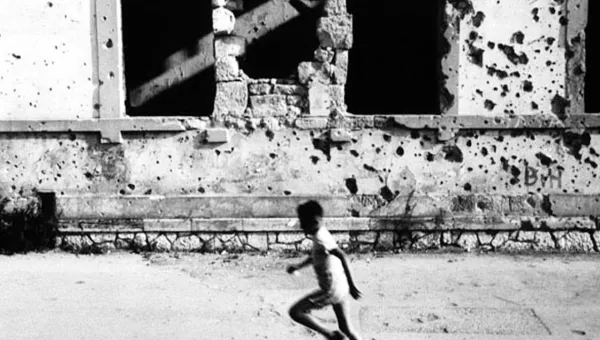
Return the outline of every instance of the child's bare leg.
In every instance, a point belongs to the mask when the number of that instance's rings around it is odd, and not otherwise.
[[[350,318],[350,301],[348,297],[339,303],[332,305],[337,318],[339,327],[342,332],[351,340],[360,340],[362,339],[354,329],[351,323]]]
[[[309,314],[310,310],[317,308],[312,300],[311,301],[312,294],[305,297],[299,301],[290,308],[289,313],[290,317],[295,321],[315,331],[329,339],[335,335],[334,331],[326,328],[320,323],[311,315]]]

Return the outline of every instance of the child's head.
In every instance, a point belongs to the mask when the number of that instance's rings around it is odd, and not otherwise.
[[[297,212],[301,227],[305,233],[313,234],[317,231],[320,225],[321,220],[323,216],[323,208],[317,201],[311,200],[299,205],[297,209]]]

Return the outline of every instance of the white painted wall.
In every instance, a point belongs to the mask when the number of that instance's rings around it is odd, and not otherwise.
[[[515,0],[490,1],[486,0],[473,0],[474,13],[465,17],[460,24],[459,114],[474,115],[506,115],[505,111],[512,111],[516,114],[552,114],[551,100],[557,94],[565,98],[566,63],[564,41],[561,37],[560,17],[566,15],[562,6],[553,0],[527,1]],[[498,43],[513,46],[516,54],[525,53],[529,60],[527,64],[514,65],[498,47]],[[474,41],[473,46],[484,50],[483,57],[483,68],[469,61],[469,44],[471,32],[477,32],[478,38]],[[488,74],[488,66],[508,72],[509,76],[503,79]],[[473,17],[479,10],[486,15],[479,28],[473,25]],[[511,42],[511,38],[518,30],[524,34],[524,40],[522,44]],[[523,81],[530,81],[534,87],[530,93],[523,90]],[[490,111],[485,106],[486,99],[496,103]],[[503,97],[502,85],[506,85],[509,90]],[[538,8],[537,22],[532,11]],[[548,37],[554,39],[552,46],[547,43]],[[538,105],[538,109],[532,109],[532,101]],[[520,77],[510,76],[513,72],[518,72]],[[495,44],[494,48],[488,47],[488,41]],[[549,67],[547,61],[552,63]]]
[[[92,0],[0,0],[0,80],[0,120],[21,120],[88,119],[94,117],[95,92],[93,51],[95,43]]]

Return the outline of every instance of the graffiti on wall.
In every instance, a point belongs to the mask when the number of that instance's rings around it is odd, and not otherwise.
[[[542,168],[535,167],[525,162],[525,185],[529,186],[539,185],[545,188],[562,188],[562,179],[563,171],[562,167],[558,167],[554,169],[548,167]]]

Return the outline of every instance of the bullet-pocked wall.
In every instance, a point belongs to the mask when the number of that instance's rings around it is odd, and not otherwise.
[[[98,84],[95,61],[92,56],[95,45],[94,37],[90,34],[94,25],[90,0],[78,0],[74,1],[56,0],[48,1],[36,0],[24,2],[16,5],[11,0],[2,0],[0,4],[3,9],[0,14],[0,49],[2,56],[0,63],[0,120],[19,119],[83,119],[97,117],[98,113],[94,106],[98,103],[96,89]]]
[[[598,164],[600,160],[600,117],[582,112],[584,75],[575,70],[584,60],[587,1],[537,1],[536,6],[516,1],[447,1],[442,14],[441,76],[438,84],[441,115],[356,115],[347,112],[344,101],[353,43],[353,17],[343,0],[325,1],[315,31],[318,43],[310,60],[300,62],[294,77],[259,79],[246,76],[239,60],[246,50],[248,29],[238,7],[242,2],[212,1],[216,90],[215,111],[210,119],[183,118],[125,119],[109,122],[123,131],[121,142],[103,143],[99,136],[75,124],[72,131],[62,131],[48,123],[23,125],[0,122],[0,196],[10,198],[4,210],[17,209],[32,191],[56,192],[60,235],[56,244],[70,250],[103,250],[121,248],[174,251],[306,250],[309,243],[294,223],[295,205],[312,197],[322,202],[326,212],[325,222],[345,249],[430,249],[444,247],[477,248],[491,250],[548,250],[598,252],[600,243]],[[154,124],[152,129],[139,129],[139,123]],[[266,24],[281,17],[265,16]],[[531,101],[538,103],[538,110],[532,110]],[[264,4],[285,6],[275,1]]]

